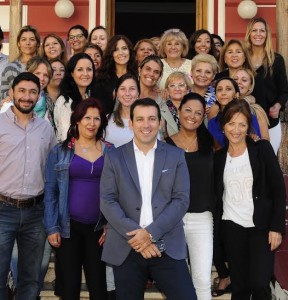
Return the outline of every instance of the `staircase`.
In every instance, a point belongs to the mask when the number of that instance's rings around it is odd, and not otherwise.
[[[53,282],[55,278],[54,265],[54,258],[52,253],[51,261],[45,278],[45,280],[43,290],[41,293],[41,300],[59,300],[60,298],[54,295],[54,293]],[[154,285],[153,284],[152,288],[146,289],[145,295],[143,299],[148,300],[166,299],[164,295],[160,293]],[[81,300],[88,300],[89,298],[89,294],[86,287],[85,282],[85,277],[83,272],[82,274],[82,283]],[[225,300],[230,300],[232,295],[228,294],[224,294],[226,295],[212,299]],[[213,266],[212,273],[212,280],[217,276],[217,272]]]

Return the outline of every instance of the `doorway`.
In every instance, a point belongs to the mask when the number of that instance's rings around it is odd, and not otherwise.
[[[146,38],[150,38],[154,36],[160,36],[166,30],[172,28],[179,28],[189,37],[195,31],[196,25],[196,0],[181,0],[178,2],[171,0],[148,0],[141,2],[130,0],[115,0],[115,34],[122,34],[128,36],[134,45],[139,39]]]

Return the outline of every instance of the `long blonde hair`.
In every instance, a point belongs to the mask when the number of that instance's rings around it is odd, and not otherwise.
[[[273,71],[272,66],[274,62],[275,58],[275,56],[273,48],[271,31],[269,26],[265,20],[266,19],[264,19],[260,17],[259,18],[255,18],[250,21],[247,26],[246,32],[244,40],[245,46],[249,54],[252,55],[253,53],[252,45],[250,37],[254,25],[259,22],[264,24],[266,32],[266,38],[263,48],[264,46],[264,55],[263,64],[265,72],[265,76],[267,75],[268,71],[268,69],[271,76]]]

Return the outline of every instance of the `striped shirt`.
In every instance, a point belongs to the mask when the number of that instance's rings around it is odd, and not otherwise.
[[[7,64],[2,73],[1,80],[0,94],[0,98],[3,99],[7,96],[8,96],[9,90],[13,82],[14,78],[18,76],[21,73],[25,71],[25,69],[26,65],[21,63],[20,60],[17,60],[13,62]]]

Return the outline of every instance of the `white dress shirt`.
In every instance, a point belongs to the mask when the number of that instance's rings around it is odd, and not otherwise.
[[[144,228],[153,222],[153,217],[151,201],[152,195],[152,186],[154,166],[155,150],[157,147],[157,139],[152,149],[148,151],[146,155],[139,149],[133,140],[134,149],[137,168],[140,186],[141,189],[142,203],[140,218],[140,222],[139,225]]]

